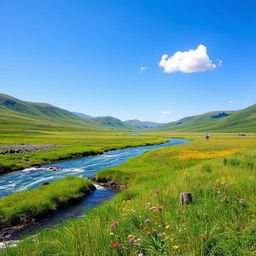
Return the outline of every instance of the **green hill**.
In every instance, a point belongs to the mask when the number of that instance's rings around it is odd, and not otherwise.
[[[104,116],[100,117],[95,117],[92,119],[90,119],[96,123],[101,126],[110,128],[114,129],[129,130],[136,130],[136,127],[135,127],[120,120],[114,117],[110,116]]]
[[[79,117],[72,113],[68,111],[54,106],[49,104],[42,103],[38,103],[23,101],[10,96],[4,94],[0,94],[0,128],[1,132],[34,131],[42,130],[63,129],[76,129],[99,130],[133,130],[131,126],[128,125],[117,119],[110,117],[102,117],[91,119],[87,119]]]
[[[256,132],[256,104],[243,109],[236,111],[218,111],[210,112],[199,115],[194,116],[186,117],[177,121],[166,124],[154,129],[156,131],[164,131],[199,132]]]
[[[132,120],[128,120],[124,122],[135,127],[138,129],[144,129],[157,127],[163,124],[161,123],[154,122],[148,121],[142,121],[136,119]]]
[[[137,126],[124,122],[117,118],[110,116],[103,116],[95,117],[81,113],[75,112],[71,112],[74,114],[79,117],[92,121],[98,125],[99,125],[102,127],[106,127],[109,129],[129,130],[137,130],[138,128]]]

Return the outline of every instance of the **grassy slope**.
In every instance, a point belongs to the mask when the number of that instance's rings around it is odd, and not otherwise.
[[[61,129],[61,127],[68,127],[84,129],[97,130],[133,130],[136,128],[116,118],[112,117],[101,117],[86,119],[88,118],[82,118],[69,111],[59,108],[49,104],[41,103],[28,102],[17,99],[8,95],[0,94],[0,120],[1,130],[6,131],[14,130],[15,131],[20,128],[25,129],[31,131],[40,129],[41,130],[57,129]]]
[[[201,134],[183,134],[184,138],[192,139],[192,142],[181,146],[174,146],[148,152],[141,156],[131,159],[122,166],[118,166],[107,171],[101,171],[99,175],[122,182],[128,183],[129,189],[120,193],[112,200],[88,212],[84,218],[72,220],[47,232],[42,231],[32,239],[26,239],[15,248],[3,251],[2,255],[105,255],[137,255],[141,252],[145,255],[180,255],[187,256],[210,255],[218,256],[223,255],[238,256],[255,255],[255,215],[256,207],[255,202],[256,172],[256,136],[238,137],[228,134],[214,135],[210,141],[206,142]],[[179,192],[190,191],[194,196],[194,203],[186,207],[179,206]],[[116,219],[119,223],[113,228],[109,227]],[[129,241],[130,237],[135,237],[137,245]],[[157,211],[155,207],[162,206],[162,211]],[[119,242],[119,247],[113,247],[115,242]],[[171,134],[164,134],[169,137],[175,136]],[[154,192],[159,189],[159,193]],[[148,223],[144,221],[150,219]]]
[[[1,132],[6,132],[23,130],[33,132],[44,130],[56,129],[61,129],[61,127],[67,128],[94,129],[101,129],[101,127],[90,121],[85,119],[80,118],[68,111],[48,104],[42,103],[36,103],[23,101],[4,94],[0,94],[0,125]]]
[[[216,118],[212,118],[212,117],[222,112],[220,111],[211,112],[200,115],[189,117],[184,118],[176,122],[172,122],[155,129],[157,131],[183,131],[189,132],[187,131],[206,132],[255,132],[256,118],[256,104],[242,110],[236,111],[225,111],[225,113],[229,113],[231,115],[226,117]]]
[[[95,189],[93,184],[91,181],[78,177],[73,177],[71,176],[44,186],[40,186],[36,189],[22,192],[18,192],[16,193],[0,199],[0,228],[2,227],[14,225],[27,223],[34,219],[45,215],[57,210],[61,206],[68,204],[72,200],[76,200],[82,197],[87,194],[91,191]]]
[[[131,131],[136,129],[136,127],[121,121],[121,120],[118,119],[110,116],[104,116],[100,117],[96,117],[92,118],[92,120],[102,127],[107,127],[112,129],[113,130],[131,130]]]

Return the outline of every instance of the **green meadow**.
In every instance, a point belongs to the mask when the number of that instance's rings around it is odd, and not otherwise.
[[[63,128],[60,130],[56,129],[47,131],[43,130],[38,130],[27,132],[22,132],[22,131],[10,133],[0,132],[0,145],[12,145],[25,143],[34,144],[51,144],[56,145],[49,151],[31,152],[20,154],[0,154],[0,174],[21,169],[32,166],[47,164],[58,161],[79,157],[103,153],[104,151],[132,146],[140,146],[152,144],[157,144],[165,142],[166,140],[163,136],[155,135],[149,135],[147,134],[139,136],[132,136],[128,135],[128,132],[120,131],[122,132],[112,131],[89,131],[82,129]]]
[[[130,159],[125,164],[109,169],[100,171],[95,178],[105,178],[129,185],[128,189],[119,193],[111,200],[85,213],[84,217],[71,220],[52,229],[39,231],[36,236],[25,238],[20,242],[16,248],[8,248],[2,251],[1,255],[68,255],[75,256],[79,255],[98,256],[132,255],[136,256],[149,255],[175,255],[190,256],[205,255],[218,256],[222,255],[239,256],[255,255],[256,251],[255,191],[256,185],[255,173],[256,167],[256,138],[255,134],[249,134],[245,137],[239,137],[234,134],[212,134],[210,141],[205,141],[203,134],[183,134],[160,133],[146,135],[161,138],[171,137],[186,138],[192,142],[182,145],[163,148],[147,152],[141,156]],[[191,192],[193,196],[193,202],[185,206],[180,205],[179,198],[180,192]]]

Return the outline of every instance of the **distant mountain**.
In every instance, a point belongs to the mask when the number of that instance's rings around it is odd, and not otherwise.
[[[72,112],[73,114],[77,116],[82,118],[89,119],[94,118],[92,116],[77,112]]]
[[[72,112],[76,115],[82,118],[89,119],[94,122],[95,122],[100,125],[106,126],[114,128],[121,128],[127,130],[135,130],[133,129],[139,130],[157,127],[163,124],[161,123],[154,122],[148,121],[141,121],[136,119],[132,120],[122,121],[114,117],[110,116],[97,117],[93,117],[89,115],[83,114],[84,113]]]
[[[92,120],[99,125],[113,128],[117,129],[115,128],[126,130],[133,130],[136,128],[114,117],[110,116],[103,116],[101,117],[94,117]]]
[[[81,113],[75,112],[72,113],[76,115],[77,116],[86,119],[88,119],[99,126],[104,127],[107,129],[111,129],[111,130],[115,129],[124,130],[132,130],[136,129],[136,128],[122,121],[121,120],[111,116],[103,116],[95,117]]]
[[[142,121],[135,119],[134,120],[130,120],[124,121],[124,122],[129,124],[137,128],[138,129],[145,129],[157,127],[163,125],[163,123],[160,123],[148,121]]]
[[[236,111],[218,111],[210,112],[199,115],[194,116],[186,117],[175,122],[171,122],[163,125],[153,129],[156,131],[168,131],[201,132],[256,132],[256,104],[243,109]]]

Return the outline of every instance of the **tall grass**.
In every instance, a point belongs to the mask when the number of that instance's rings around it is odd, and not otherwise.
[[[72,220],[51,230],[38,233],[36,237],[24,239],[16,248],[9,248],[1,253],[4,255],[66,255],[75,256],[79,255],[98,256],[132,255],[137,256],[171,255],[194,256],[203,255],[219,256],[223,255],[238,256],[255,255],[256,249],[255,215],[256,211],[255,199],[256,187],[256,150],[254,150],[256,143],[255,135],[243,141],[232,136],[217,136],[209,143],[202,140],[199,136],[193,135],[194,142],[184,145],[150,151],[139,157],[131,159],[124,164],[100,173],[103,177],[127,183],[129,188],[125,191],[120,193],[112,200],[86,213],[84,217],[76,220]],[[188,191],[193,194],[193,203],[182,207],[179,202],[179,193]],[[225,151],[235,148],[240,151],[223,157],[215,157],[212,153],[210,159],[208,152]],[[183,155],[184,149],[187,153],[187,158],[181,159],[178,156]],[[233,165],[231,159],[236,159],[240,164]],[[193,158],[189,158],[189,151],[193,152]],[[205,158],[202,158],[202,152],[205,152]],[[197,157],[195,151],[199,152]],[[246,164],[250,162],[250,167]]]
[[[87,194],[91,191],[95,189],[93,184],[91,181],[78,177],[70,176],[63,179],[44,186],[40,186],[33,190],[18,192],[0,199],[0,227],[8,226],[27,223],[34,219],[42,217],[55,211],[60,207],[67,205],[72,200],[76,200],[82,197]]]

